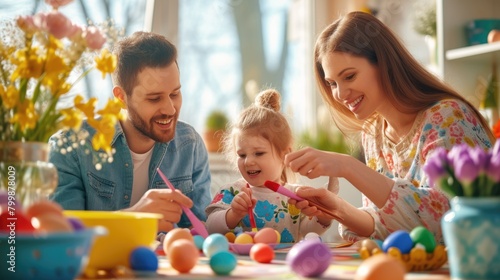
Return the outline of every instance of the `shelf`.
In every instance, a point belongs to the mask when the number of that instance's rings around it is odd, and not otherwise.
[[[500,42],[477,45],[466,47],[455,49],[453,49],[446,51],[446,59],[449,60],[466,59],[471,58],[478,62],[491,61],[492,57],[492,54],[497,52],[500,53]]]

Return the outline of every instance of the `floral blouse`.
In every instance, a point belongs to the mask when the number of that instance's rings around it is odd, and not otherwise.
[[[391,232],[402,229],[409,231],[418,226],[423,226],[435,234],[437,244],[444,244],[440,226],[441,217],[449,208],[448,197],[436,187],[429,186],[428,177],[422,169],[428,156],[438,147],[444,147],[448,150],[455,145],[465,143],[471,146],[479,146],[485,149],[491,148],[492,144],[487,134],[478,119],[465,103],[458,100],[447,99],[439,102],[430,108],[419,113],[411,130],[400,143],[392,143],[382,132],[374,135],[363,134],[362,139],[367,166],[394,180],[393,188],[388,200],[383,208],[379,208],[363,194],[362,208],[372,216],[375,222],[375,229],[372,238],[384,240]],[[355,242],[359,239],[357,235],[341,224],[339,229],[341,235],[344,239]],[[384,131],[385,121],[379,118],[374,124],[375,131]]]
[[[293,205],[287,203],[289,198],[264,187],[251,187],[252,195],[257,201],[254,211],[254,215],[257,228],[270,227],[278,231],[281,235],[280,243],[292,243],[300,241],[308,232],[315,232],[319,235],[325,232],[327,228],[319,223],[316,218],[310,218],[304,215]],[[240,179],[232,183],[222,186],[215,196],[212,202],[206,209],[207,219],[206,223],[209,233],[219,233],[224,234],[233,230],[228,228],[225,217],[228,210],[233,199],[247,184],[244,179]],[[243,231],[252,231],[248,215],[241,220],[240,225]],[[293,190],[298,186],[286,184],[286,188]]]

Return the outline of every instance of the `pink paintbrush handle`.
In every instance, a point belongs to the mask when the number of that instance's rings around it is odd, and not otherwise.
[[[180,205],[186,215],[187,216],[196,232],[204,238],[208,238],[208,233],[205,226],[188,207],[184,206],[185,205]],[[167,185],[172,191],[175,191],[175,188],[168,179],[158,167],[157,170],[160,176]]]

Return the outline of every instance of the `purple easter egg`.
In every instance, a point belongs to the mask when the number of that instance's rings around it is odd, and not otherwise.
[[[286,261],[294,272],[304,277],[317,277],[324,273],[330,264],[333,254],[329,247],[318,239],[307,239],[309,240],[304,240],[296,244],[291,248],[286,257]]]

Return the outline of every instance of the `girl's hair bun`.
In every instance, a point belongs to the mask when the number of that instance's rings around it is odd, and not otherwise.
[[[267,89],[260,92],[255,99],[255,102],[256,106],[260,106],[263,107],[279,112],[281,108],[281,96],[279,92],[274,89]]]

